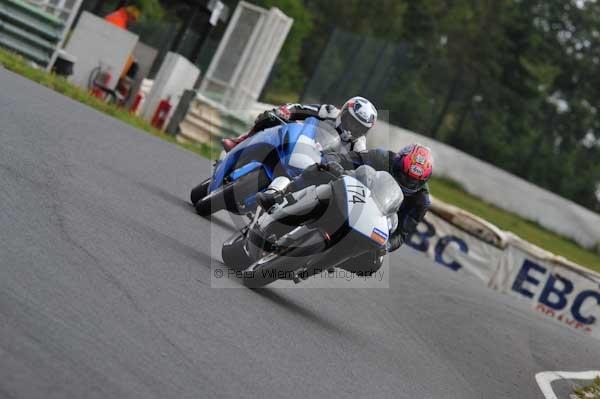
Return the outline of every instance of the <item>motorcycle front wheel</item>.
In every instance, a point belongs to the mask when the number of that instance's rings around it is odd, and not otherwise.
[[[317,230],[307,231],[307,234],[293,246],[267,255],[251,265],[243,271],[243,277],[242,282],[246,287],[255,289],[263,287],[276,281],[282,279],[290,280],[296,278],[296,272],[302,269],[306,266],[307,256],[316,255],[325,250],[326,246],[322,233]]]
[[[192,189],[190,193],[190,198],[192,205],[194,205],[208,194],[208,189],[211,182],[211,181],[210,177]]]
[[[225,265],[234,270],[242,270],[249,266],[252,262],[252,260],[245,249],[246,236],[243,231],[237,233],[224,243],[222,247],[222,259]]]
[[[238,214],[244,210],[239,206],[248,196],[264,189],[269,185],[270,179],[262,168],[260,168],[241,177],[237,180],[228,183],[203,197],[194,205],[198,214],[202,216],[208,216],[221,210],[225,209],[231,212]]]

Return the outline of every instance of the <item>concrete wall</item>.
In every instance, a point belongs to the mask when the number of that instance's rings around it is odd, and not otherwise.
[[[113,77],[109,84],[109,88],[114,89],[129,56],[133,51],[138,40],[138,36],[128,31],[119,28],[88,12],[84,12],[81,16],[77,25],[65,49],[70,54],[77,58],[74,68],[74,72],[70,79],[72,83],[84,88],[88,88],[88,83],[92,70],[101,65],[105,70],[109,69]]]
[[[142,82],[145,78],[147,78],[158,52],[156,49],[141,42],[138,42],[135,47],[133,53],[134,58],[139,66],[138,73],[135,81],[132,87],[131,95],[126,105],[127,109],[131,106],[135,100],[135,96],[141,88]]]
[[[375,128],[369,135],[369,146],[390,148],[396,150],[409,143],[420,142],[432,148],[435,158],[435,175],[447,177],[459,183],[470,193],[477,196],[490,203],[538,223],[544,227],[574,240],[585,247],[591,248],[600,244],[600,215],[542,188],[447,145],[418,134],[379,121]]]
[[[169,52],[166,57],[156,77],[151,91],[145,103],[143,111],[143,117],[148,120],[151,120],[160,102],[165,99],[169,98],[172,106],[172,111],[176,108],[181,96],[185,90],[192,89],[200,73],[198,68],[184,57],[175,53]],[[165,126],[169,123],[167,119]]]

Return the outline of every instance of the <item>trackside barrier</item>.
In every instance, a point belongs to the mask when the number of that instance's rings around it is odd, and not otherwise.
[[[192,101],[188,112],[179,126],[179,137],[186,140],[219,146],[221,138],[236,136],[248,130],[249,126],[248,122],[240,119],[238,115],[227,110],[220,104],[198,93],[196,100]]]
[[[600,215],[558,195],[535,185],[521,178],[432,138],[391,125],[379,120],[368,137],[368,143],[371,148],[386,147],[396,150],[409,143],[419,142],[430,147],[435,155],[436,176],[444,176],[461,185],[468,192],[500,208],[516,214],[525,219],[533,221],[547,229],[569,238],[589,249],[600,248]]]
[[[53,59],[56,50],[63,38],[64,22],[58,18],[36,7],[19,0],[0,0],[0,46],[17,53],[43,67],[48,67]]]
[[[431,209],[424,222],[419,225],[416,233],[410,236],[407,244],[433,258],[438,264],[455,272],[476,277],[489,287],[529,303],[533,310],[569,328],[600,339],[600,275],[542,249],[467,212],[434,199]]]

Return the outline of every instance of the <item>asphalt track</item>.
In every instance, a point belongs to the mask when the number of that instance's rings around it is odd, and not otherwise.
[[[374,280],[358,282],[360,289],[269,289],[259,291],[211,288],[211,265],[219,265],[218,243],[232,232],[222,215],[214,224],[195,215],[187,202],[189,188],[209,174],[209,161],[136,130],[0,68],[0,398],[541,398],[533,375],[539,371],[597,369],[600,361],[600,343],[542,319],[519,302],[481,286],[477,281],[460,278],[406,247],[390,258],[389,289]],[[342,288],[348,284],[341,278],[328,284]]]

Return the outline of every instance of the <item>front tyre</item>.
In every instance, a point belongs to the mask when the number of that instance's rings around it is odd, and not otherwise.
[[[288,246],[265,256],[244,270],[242,283],[249,288],[261,288],[277,280],[282,279],[290,280],[296,278],[296,272],[306,268],[308,259],[320,253],[326,249],[326,244],[323,236],[321,232],[317,230],[308,230],[302,237],[295,241],[293,246]]]
[[[224,209],[227,209],[227,203],[226,197],[232,193],[233,188],[233,184],[229,183],[227,186],[223,187],[223,186],[208,194],[203,197],[194,204],[197,214],[204,217],[210,216],[212,214]],[[231,205],[230,208],[234,208]]]
[[[198,202],[208,194],[208,189],[211,182],[211,181],[210,177],[192,189],[190,194],[190,198],[192,205],[196,205]]]
[[[234,181],[219,187],[212,192],[207,194],[194,205],[198,214],[205,217],[222,210],[227,210],[230,212],[239,214],[245,211],[243,206],[240,207],[249,196],[262,190],[269,185],[270,179],[262,167],[245,175]]]
[[[261,288],[282,278],[285,277],[285,273],[282,269],[280,271],[282,258],[275,253],[273,253],[264,257],[247,268],[243,273],[242,284],[248,288],[254,289]]]

